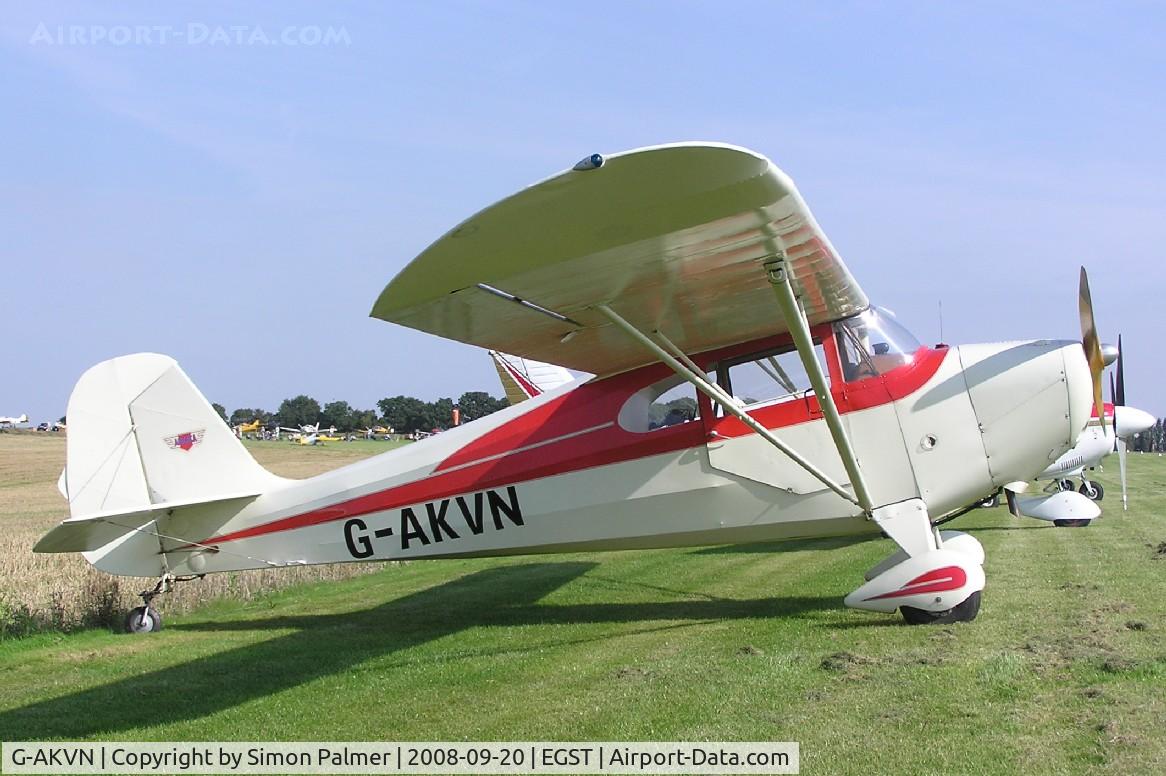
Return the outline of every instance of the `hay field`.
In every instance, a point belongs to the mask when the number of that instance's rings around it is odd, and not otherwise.
[[[135,579],[119,579],[95,570],[78,554],[36,554],[31,551],[38,538],[67,515],[66,505],[55,485],[65,463],[65,436],[60,434],[15,431],[0,434],[0,638],[46,630],[69,630],[85,626],[118,626],[125,611],[140,603],[136,594],[153,583]],[[249,600],[273,590],[308,581],[342,579],[379,570],[383,564],[343,564],[345,565],[257,571],[209,576],[197,584],[181,585],[164,599],[167,613],[182,613],[207,600],[224,596]],[[386,442],[357,442],[310,448],[275,442],[250,442],[248,448],[260,463],[281,476],[296,478],[308,477],[397,446]]]

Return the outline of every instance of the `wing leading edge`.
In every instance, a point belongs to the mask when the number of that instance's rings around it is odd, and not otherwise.
[[[852,315],[869,306],[866,297],[814,219],[791,180],[764,156],[733,146],[691,143],[644,148],[611,156],[597,169],[569,170],[527,188],[478,212],[431,245],[387,285],[370,315],[451,339],[600,375],[611,374],[649,363],[652,357],[591,308],[606,303],[643,331],[662,330],[685,351],[692,353],[788,331],[761,265],[764,258],[783,250],[795,274],[795,286],[811,325]]]

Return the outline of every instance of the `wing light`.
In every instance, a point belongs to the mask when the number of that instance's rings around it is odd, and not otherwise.
[[[597,169],[603,166],[605,159],[600,153],[594,153],[582,159],[573,166],[573,170],[578,171],[583,171]]]

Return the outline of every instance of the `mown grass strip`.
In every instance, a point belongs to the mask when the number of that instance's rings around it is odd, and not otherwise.
[[[801,740],[805,773],[977,773],[1145,771],[1166,760],[1161,724],[1166,677],[1161,580],[1164,570],[1166,458],[1132,457],[1133,509],[1122,515],[1112,472],[1100,477],[1109,490],[1105,517],[1087,529],[1059,529],[994,510],[972,512],[951,526],[977,535],[986,547],[989,586],[975,624],[908,628],[895,617],[845,610],[839,600],[891,546],[878,540],[843,546],[833,541],[768,546],[409,563],[363,578],[278,592],[247,604],[223,601],[173,619],[161,634],[138,638],[95,632],[0,645],[0,739],[34,738],[372,740],[395,739],[586,739]]]

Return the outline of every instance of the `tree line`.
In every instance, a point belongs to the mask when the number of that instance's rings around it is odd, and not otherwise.
[[[483,391],[471,391],[462,394],[456,402],[450,398],[442,398],[429,402],[403,395],[385,398],[377,402],[377,410],[353,408],[347,401],[333,401],[321,405],[316,399],[303,394],[283,400],[276,411],[272,412],[259,408],[237,408],[229,414],[221,404],[213,403],[213,407],[232,427],[257,420],[265,427],[278,426],[293,428],[319,423],[321,428],[334,428],[340,432],[356,432],[377,426],[388,426],[398,433],[407,434],[419,431],[445,430],[453,426],[454,407],[460,410],[460,422],[464,423],[487,415],[510,405],[504,398],[495,398]]]

